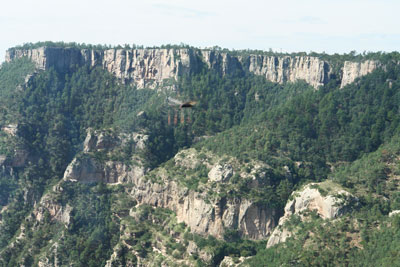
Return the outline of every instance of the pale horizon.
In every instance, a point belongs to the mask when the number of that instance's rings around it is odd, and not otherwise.
[[[390,0],[309,0],[261,1],[257,0],[241,1],[214,1],[206,0],[201,2],[186,0],[156,1],[158,0],[138,1],[117,0],[113,1],[79,1],[21,0],[3,3],[0,20],[3,26],[0,30],[0,62],[4,61],[6,50],[14,46],[41,41],[68,42],[114,45],[134,44],[148,47],[182,43],[195,47],[201,48],[217,46],[233,50],[249,49],[293,53],[291,52],[348,53],[353,50],[358,53],[379,51],[386,52],[399,51],[400,31],[396,14],[400,7],[400,1]]]

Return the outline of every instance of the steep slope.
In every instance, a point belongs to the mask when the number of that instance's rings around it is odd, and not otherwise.
[[[68,72],[72,67],[87,65],[92,67],[99,66],[107,70],[121,80],[128,83],[134,83],[140,88],[156,88],[171,79],[176,80],[180,77],[199,72],[204,64],[210,68],[224,75],[231,75],[239,73],[248,72],[263,76],[269,81],[278,83],[291,82],[303,80],[315,88],[327,84],[331,79],[333,66],[328,62],[313,56],[272,56],[251,54],[243,56],[238,56],[227,52],[193,49],[195,48],[149,49],[110,49],[104,50],[71,48],[67,47],[47,47],[31,48],[14,48],[7,51],[6,56],[7,62],[23,57],[27,57],[33,61],[38,69],[46,70],[52,67],[61,72]],[[367,60],[363,63],[344,61],[337,76],[342,77],[341,87],[351,83],[356,79],[370,73],[380,65],[375,61]]]
[[[270,246],[275,245],[258,253],[255,257],[247,260],[242,266],[256,266],[266,261],[270,262],[270,266],[282,266],[282,264],[315,265],[327,265],[331,264],[338,265],[367,266],[372,265],[389,266],[395,262],[399,256],[400,217],[397,212],[400,206],[399,189],[399,167],[400,159],[399,140],[399,134],[389,142],[381,147],[375,152],[368,154],[353,162],[344,164],[333,171],[330,179],[334,181],[326,181],[316,187],[319,192],[328,196],[333,192],[345,189],[358,199],[355,203],[346,197],[339,200],[348,204],[346,213],[332,221],[319,218],[319,212],[313,213],[302,213],[301,217],[292,215],[298,208],[292,209],[294,198],[287,205],[289,218],[285,215],[269,241]],[[285,239],[284,243],[276,245],[276,243]],[[296,202],[302,193],[295,196]],[[340,182],[342,186],[334,185]]]
[[[9,49],[9,61],[0,70],[0,78],[13,77],[9,87],[2,87],[1,145],[0,200],[0,261],[2,265],[53,266],[73,264],[77,266],[173,264],[214,266],[229,262],[242,262],[254,267],[270,258],[271,264],[354,264],[365,254],[360,247],[372,253],[374,244],[382,244],[381,233],[389,240],[386,250],[374,253],[387,260],[397,256],[398,223],[395,215],[387,215],[398,208],[398,152],[400,88],[398,54],[384,55],[380,58],[362,57],[356,62],[344,64],[344,57],[311,56],[200,50],[191,48],[149,49],[84,49],[46,46],[40,48]],[[338,183],[359,200],[357,205],[349,204],[342,216],[327,216],[343,210],[331,205],[342,202],[329,178]],[[197,100],[194,109],[183,111],[168,104],[167,97]],[[271,235],[281,237],[281,229],[289,230],[292,235],[280,244],[266,248]],[[137,87],[156,87],[161,90],[136,89]],[[293,216],[284,216],[286,204]],[[291,193],[300,189],[300,196]]]

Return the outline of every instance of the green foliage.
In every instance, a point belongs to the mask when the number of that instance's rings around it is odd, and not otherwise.
[[[67,203],[74,208],[71,214],[71,221],[64,239],[60,240],[59,252],[59,256],[62,262],[73,262],[78,266],[92,266],[105,265],[106,260],[108,260],[112,252],[112,249],[119,240],[119,224],[113,219],[111,207],[113,201],[112,192],[103,183],[96,186],[85,185],[77,183],[63,183],[62,203]]]
[[[4,248],[18,236],[21,223],[25,226],[28,238],[12,252],[6,249],[2,252],[2,261],[10,266],[37,264],[39,255],[50,251],[50,240],[58,240],[60,265],[93,266],[105,265],[117,243],[120,247],[120,265],[137,264],[137,258],[120,240],[120,219],[132,235],[123,240],[141,257],[152,257],[154,240],[161,240],[174,260],[185,258],[185,246],[170,236],[180,236],[186,243],[193,239],[198,246],[211,254],[213,266],[219,264],[225,256],[256,256],[249,261],[251,266],[260,266],[266,262],[276,265],[387,265],[399,258],[399,222],[397,217],[389,220],[386,215],[392,210],[400,207],[399,185],[394,178],[400,176],[399,151],[400,118],[399,114],[400,92],[400,73],[398,53],[371,53],[360,55],[352,52],[344,55],[309,54],[332,62],[333,70],[330,83],[316,91],[304,82],[274,84],[261,77],[241,71],[225,75],[209,70],[204,64],[178,81],[168,81],[178,92],[161,92],[120,84],[116,78],[100,68],[78,67],[63,75],[52,69],[34,74],[22,89],[16,89],[34,69],[33,63],[24,58],[3,64],[0,70],[1,125],[18,122],[19,136],[14,138],[0,133],[0,153],[12,158],[15,148],[24,147],[30,152],[26,167],[9,169],[7,159],[0,175],[0,207],[7,205],[7,210],[1,213],[0,248]],[[60,205],[73,207],[70,224],[67,229],[52,219],[48,211],[44,213],[43,221],[36,224],[31,220],[24,221],[32,210],[33,203],[38,203],[43,193],[61,178],[67,165],[79,152],[88,127],[124,132],[139,131],[149,135],[147,149],[141,152],[148,166],[154,168],[163,163],[179,182],[191,190],[198,191],[207,181],[208,167],[202,165],[192,170],[172,169],[170,158],[183,148],[192,146],[196,137],[213,136],[194,145],[202,151],[210,150],[220,156],[229,155],[238,159],[243,166],[242,173],[252,174],[254,160],[262,161],[269,166],[262,177],[257,177],[259,184],[257,188],[250,186],[250,179],[241,179],[239,175],[231,176],[231,184],[219,191],[218,197],[244,197],[258,204],[277,208],[280,214],[292,190],[310,181],[322,181],[334,170],[330,178],[351,189],[359,198],[360,205],[353,209],[350,217],[333,222],[322,221],[312,212],[310,221],[303,223],[295,217],[290,226],[297,232],[296,237],[277,247],[265,249],[265,242],[255,242],[242,239],[238,231],[227,229],[223,240],[190,234],[186,226],[175,223],[170,212],[145,206],[137,209],[137,220],[127,216],[136,202],[129,198],[123,189],[110,190],[105,184],[89,185],[65,183],[62,194],[55,196]],[[361,61],[365,59],[380,59],[386,66],[339,90],[339,69],[345,60]],[[168,125],[167,112],[181,112],[165,104],[167,95],[184,100],[196,100],[198,105],[184,114],[191,122]],[[100,161],[108,160],[128,162],[137,151],[129,144],[112,154],[97,153],[93,156]],[[16,47],[26,49],[45,46],[103,50],[112,48],[106,45],[91,46],[83,44],[43,42]],[[235,51],[231,54],[260,54],[274,56],[280,53],[255,51]],[[185,44],[163,46],[167,49],[188,48]],[[318,187],[322,195],[331,192],[330,187]],[[355,239],[363,248],[354,245]],[[225,51],[215,46],[212,50]],[[205,160],[204,152],[199,158]],[[166,260],[160,257],[155,262]]]
[[[31,61],[26,58],[21,58],[11,62],[6,62],[1,65],[0,70],[0,107],[1,105],[0,114],[0,123],[4,124],[12,122],[16,122],[17,117],[14,116],[18,108],[17,103],[18,92],[23,89],[18,87],[24,84],[26,76],[33,73],[34,69],[34,65]]]

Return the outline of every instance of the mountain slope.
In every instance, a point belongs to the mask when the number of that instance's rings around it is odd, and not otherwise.
[[[381,244],[380,234],[390,239],[389,245],[376,255],[376,263],[384,263],[397,255],[393,253],[398,245],[395,238],[398,231],[397,217],[389,218],[387,213],[398,208],[397,180],[400,91],[398,53],[352,57],[354,64],[346,63],[346,56],[315,55],[311,57],[298,55],[250,55],[245,51],[204,51],[184,47],[189,62],[176,49],[126,50],[50,47],[41,48],[28,47],[9,50],[9,60],[0,70],[2,105],[0,196],[0,260],[6,267],[20,264],[53,266],[73,263],[77,266],[156,264],[205,265],[215,266],[232,258],[254,256],[243,263],[254,266],[270,257],[274,264],[357,264],[358,259],[377,244]],[[333,221],[322,219],[309,208],[304,220],[292,219],[289,224],[296,232],[285,243],[266,249],[266,242],[277,224],[292,193],[309,183],[322,181],[332,179],[360,200],[357,205],[350,205],[348,213]],[[167,97],[183,100],[197,100],[194,109],[184,111],[168,104]],[[132,63],[123,76],[117,70],[134,57],[142,64],[143,76],[135,76]],[[270,69],[274,63],[282,73],[272,79]],[[139,88],[151,80],[156,84],[157,90]],[[170,75],[160,75],[170,58]],[[373,67],[361,67],[366,60],[377,62]],[[321,77],[318,91],[311,79]],[[321,194],[329,193],[327,187],[316,186]],[[311,75],[301,82],[300,70]],[[187,63],[187,72],[178,70]],[[314,68],[313,62],[322,67]]]

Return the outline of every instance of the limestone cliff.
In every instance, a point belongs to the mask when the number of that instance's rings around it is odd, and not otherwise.
[[[85,183],[99,182],[112,183],[130,183],[135,179],[142,177],[149,170],[144,165],[143,159],[137,154],[145,148],[148,136],[140,133],[122,134],[115,134],[111,132],[103,131],[95,131],[89,128],[84,144],[83,153],[74,158],[64,172],[64,180],[75,181],[79,181]],[[131,158],[124,160],[130,160],[131,166],[119,159],[123,149],[130,144],[133,155],[125,155]]]
[[[179,76],[193,72],[197,67],[199,58],[195,56],[195,51],[191,49],[140,49],[128,50],[122,49],[94,50],[70,48],[44,47],[33,49],[12,49],[7,51],[6,56],[6,61],[9,62],[16,58],[27,57],[33,61],[38,69],[44,70],[53,67],[58,71],[65,72],[76,66],[88,65],[92,67],[99,66],[109,71],[124,82],[135,83],[140,88],[155,88],[165,80],[171,78],[175,79]]]
[[[132,183],[131,196],[139,204],[148,204],[154,207],[165,208],[175,211],[178,222],[184,222],[189,226],[192,232],[204,235],[209,234],[221,238],[226,228],[238,230],[244,236],[254,239],[261,239],[269,236],[276,224],[276,210],[264,204],[256,203],[246,196],[226,197],[225,189],[235,190],[235,184],[230,181],[235,174],[238,179],[249,180],[248,185],[255,188],[261,185],[259,179],[266,175],[264,170],[269,167],[261,163],[253,163],[251,172],[241,171],[241,166],[233,159],[223,162],[216,156],[209,153],[198,152],[194,149],[184,150],[177,154],[168,166],[158,168],[147,174],[148,170],[142,166],[138,160],[135,165],[129,166],[122,162],[110,160],[102,160],[96,159],[94,152],[112,153],[121,143],[121,136],[109,135],[103,132],[89,130],[84,147],[85,152],[73,160],[64,173],[64,180],[85,182]],[[197,189],[187,186],[194,183],[199,183]],[[132,138],[137,146],[141,144],[137,139]],[[202,181],[192,181],[201,177]]]
[[[280,57],[272,56],[253,55],[248,57],[246,61],[249,71],[257,75],[263,75],[270,81],[279,83],[288,82],[294,82],[297,80],[304,80],[312,86],[316,88],[325,84],[329,81],[330,68],[328,63],[316,57],[304,56],[297,56],[293,57],[287,56]]]
[[[379,62],[371,60],[367,60],[363,62],[355,62],[345,61],[343,68],[343,75],[341,83],[341,88],[348,84],[352,83],[353,82],[358,78],[370,73],[373,71],[380,65]]]
[[[195,234],[209,234],[221,238],[226,229],[235,229],[247,238],[256,239],[262,239],[268,237],[275,226],[277,210],[265,204],[257,203],[249,197],[238,195],[234,197],[225,196],[235,190],[235,184],[230,181],[230,177],[237,175],[238,179],[249,180],[249,186],[256,188],[260,185],[260,180],[265,174],[264,170],[269,167],[262,164],[252,163],[253,168],[250,173],[242,172],[240,167],[233,158],[226,162],[209,152],[199,152],[194,149],[183,150],[175,156],[173,166],[158,169],[153,172],[153,181],[147,181],[143,179],[136,180],[132,189],[131,195],[141,204],[149,204],[156,207],[168,208],[176,213],[178,222],[185,222]],[[207,177],[202,178],[202,182],[197,189],[190,189],[184,184],[191,183],[194,178],[208,171]],[[195,170],[204,170],[197,174]],[[193,176],[187,174],[194,172]],[[228,192],[222,191],[228,189]]]
[[[291,198],[287,203],[284,210],[284,216],[280,218],[277,226],[268,240],[267,247],[270,247],[285,241],[289,237],[294,234],[284,226],[288,222],[292,216],[299,216],[304,221],[304,216],[307,212],[314,211],[323,219],[332,219],[342,215],[347,209],[348,201],[349,199],[356,200],[352,195],[332,182],[327,181],[320,183],[313,183],[306,186],[299,192],[293,192]]]
[[[64,73],[74,66],[88,65],[92,67],[97,66],[104,68],[113,74],[123,82],[136,84],[138,88],[155,88],[172,84],[165,81],[180,79],[181,75],[196,73],[204,64],[222,75],[238,74],[248,72],[264,76],[270,81],[279,83],[292,82],[299,80],[304,80],[316,89],[320,86],[329,82],[332,72],[332,68],[329,62],[313,56],[278,56],[254,55],[238,56],[232,53],[215,50],[203,50],[191,48],[171,49],[111,49],[105,50],[51,47],[42,47],[33,49],[11,49],[6,52],[6,61],[26,56],[34,62],[37,68],[43,70],[52,67]],[[341,86],[351,83],[356,79],[373,71],[379,64],[375,61],[366,61],[362,63],[346,61],[340,73],[336,73],[338,77],[343,77]]]

